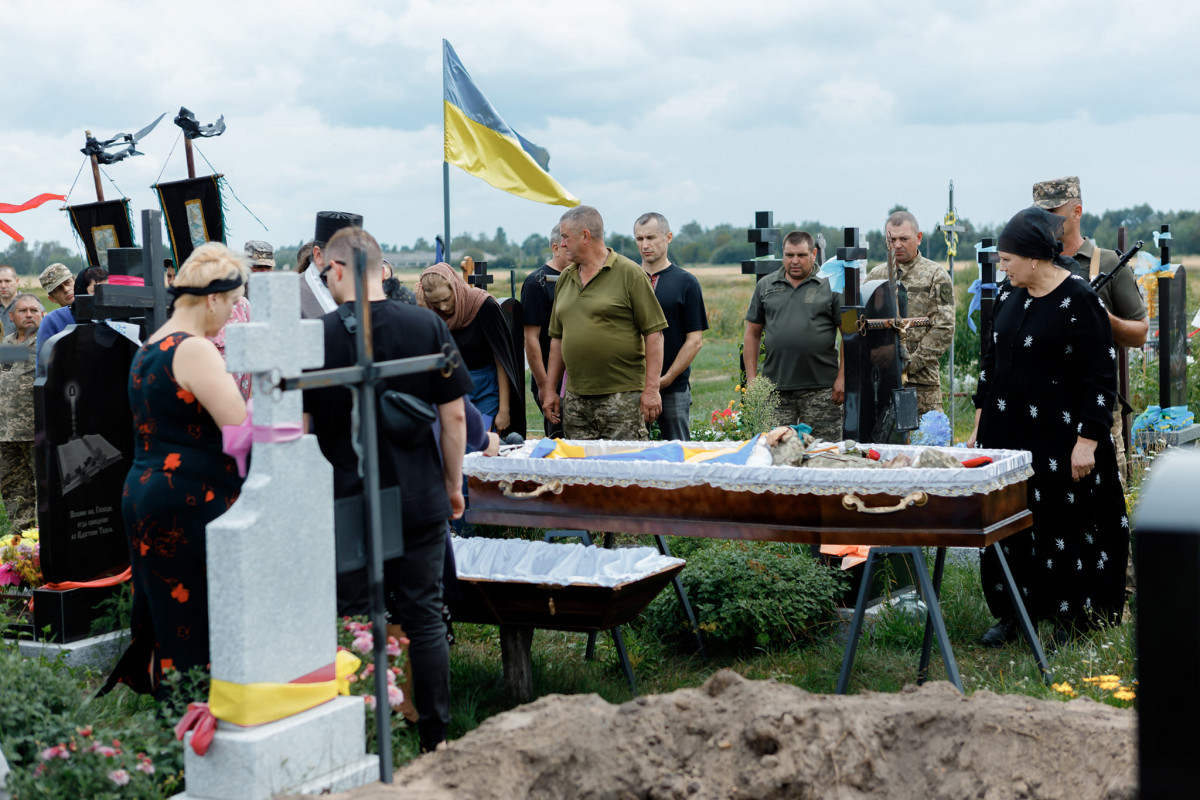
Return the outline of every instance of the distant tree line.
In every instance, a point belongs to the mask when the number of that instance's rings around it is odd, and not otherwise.
[[[1102,247],[1116,247],[1118,227],[1127,226],[1129,243],[1141,239],[1152,245],[1154,232],[1163,224],[1171,224],[1173,254],[1200,254],[1200,211],[1161,212],[1146,205],[1106,211],[1099,215],[1085,212],[1081,222],[1083,234],[1096,239]],[[754,256],[754,246],[747,241],[747,227],[723,223],[707,229],[694,220],[676,229],[670,251],[672,260],[683,265],[711,264],[737,264]],[[452,237],[452,251],[456,260],[467,254],[480,261],[488,256],[489,270],[532,270],[550,258],[548,233],[531,233],[520,242],[510,240],[502,226],[493,235],[464,233]],[[0,264],[9,264],[21,275],[36,275],[50,263],[61,262],[77,273],[84,264],[79,252],[56,242],[22,242],[0,251]],[[957,260],[974,261],[974,244],[983,238],[996,236],[1000,229],[994,225],[977,225],[962,217],[958,221],[967,230],[959,235]],[[824,236],[829,259],[843,243],[843,229],[812,221],[777,223],[782,232],[799,229]],[[922,252],[932,260],[943,261],[948,257],[945,235],[936,229],[936,222],[919,219],[924,229]],[[631,234],[607,231],[605,243],[619,253],[640,262],[638,248]],[[886,259],[882,228],[865,231],[862,235],[872,262]],[[411,246],[383,245],[384,253],[434,251],[434,242],[421,236]],[[276,247],[276,260],[279,267],[293,266],[301,243]]]

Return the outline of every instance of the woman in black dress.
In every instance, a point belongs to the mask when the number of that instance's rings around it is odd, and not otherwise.
[[[233,459],[222,452],[222,426],[240,424],[246,417],[246,404],[215,345],[207,339],[222,328],[243,292],[248,269],[242,258],[220,243],[206,243],[194,251],[181,267],[170,290],[175,299],[169,321],[151,335],[133,359],[128,387],[134,421],[135,457],[125,483],[122,510],[130,546],[134,600],[131,644],[106,684],[104,692],[120,681],[141,692],[165,696],[163,673],[209,666],[209,643],[205,536],[207,523],[224,513],[236,500],[242,482]]]
[[[986,447],[1031,451],[1034,473],[1027,487],[1035,527],[1006,540],[1001,547],[1031,618],[1053,620],[1059,644],[1083,630],[1119,622],[1123,610],[1129,523],[1110,433],[1116,383],[1116,353],[1106,312],[1088,283],[1071,275],[1057,240],[1063,220],[1035,206],[1015,214],[998,238],[1000,265],[1008,277],[999,287],[992,315],[992,341],[984,343],[976,406],[976,427],[967,443]],[[1018,633],[1011,604],[1003,591],[1000,564],[989,548],[981,559],[982,584],[990,609],[1000,622],[983,635],[982,643],[995,647],[1014,640]]]

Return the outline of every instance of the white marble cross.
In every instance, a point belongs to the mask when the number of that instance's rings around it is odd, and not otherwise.
[[[292,442],[253,444],[251,468],[236,504],[206,527],[212,678],[239,684],[290,681],[330,665],[336,654],[336,594],[332,468],[321,454],[315,436],[306,435]],[[220,721],[212,746],[204,758],[185,748],[188,796],[256,798],[295,790],[317,776],[355,769],[362,779],[341,787],[371,780],[378,761],[366,758],[362,699],[343,697],[284,720],[246,729]],[[318,320],[301,320],[297,273],[255,273],[251,279],[252,322],[231,325],[226,328],[226,360],[230,372],[250,372],[253,380],[253,421],[256,426],[301,423],[302,394],[272,390],[277,380],[323,364],[323,324]]]

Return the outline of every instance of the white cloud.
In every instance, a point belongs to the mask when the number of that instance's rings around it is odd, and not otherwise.
[[[385,242],[409,243],[442,230],[441,38],[448,36],[479,86],[511,125],[551,152],[553,173],[569,190],[600,208],[614,231],[652,207],[677,224],[750,223],[754,210],[773,209],[778,218],[875,228],[891,205],[902,202],[930,224],[944,212],[947,181],[954,179],[959,212],[977,222],[999,222],[1028,201],[1029,185],[1050,175],[1081,174],[1090,210],[1147,203],[1160,208],[1196,208],[1190,188],[1200,177],[1189,133],[1200,118],[1191,47],[1200,31],[1200,4],[1171,0],[1147,6],[1102,0],[955,3],[915,0],[902,8],[879,0],[749,3],[667,1],[648,6],[628,0],[586,5],[514,0],[508,3],[354,0],[332,6],[312,0],[254,3],[211,0],[202,7],[161,3],[8,0],[0,46],[13,70],[0,103],[0,202],[21,202],[42,191],[66,192],[81,166],[84,129],[106,136],[143,125],[163,111],[170,115],[140,148],[145,154],[105,169],[138,208],[154,206],[150,183],[183,176],[182,153],[170,116],[184,104],[206,123],[224,113],[230,130],[198,145],[246,204],[271,228],[268,234],[230,197],[231,242],[258,237],[289,244],[310,235],[314,212],[326,207],[360,211]],[[547,231],[563,210],[512,197],[452,169],[452,228],[477,232],[504,227],[512,239]],[[51,205],[5,219],[31,239],[71,240],[64,216]],[[91,178],[83,171],[72,200],[91,199]]]

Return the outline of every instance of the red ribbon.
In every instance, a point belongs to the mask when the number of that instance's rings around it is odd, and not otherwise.
[[[49,193],[43,193],[19,205],[0,203],[0,213],[17,213],[35,208],[51,200],[66,200],[66,196]],[[17,242],[23,241],[24,237],[11,227],[0,220],[0,231],[6,234]]]
[[[43,584],[40,588],[58,591],[80,588],[94,588],[114,586],[129,580],[131,576],[131,566],[113,576],[86,581],[73,581],[51,582]]]
[[[144,286],[144,279],[136,276],[120,275],[110,275],[108,282],[113,285],[134,286]]]
[[[193,731],[193,736],[190,743],[195,753],[201,756],[206,754],[215,733],[216,719],[210,712],[208,703],[192,702],[184,715],[175,727],[175,733],[177,740],[182,740],[188,731]]]

